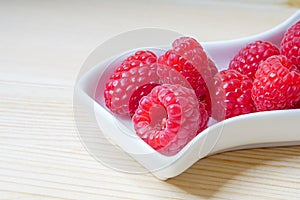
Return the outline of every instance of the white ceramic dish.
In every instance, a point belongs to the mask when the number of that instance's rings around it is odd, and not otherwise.
[[[130,52],[128,52],[123,55],[104,61],[89,71],[79,80],[75,91],[82,101],[85,106],[93,106],[94,113],[102,133],[112,141],[111,145],[117,145],[136,160],[149,171],[160,179],[167,179],[178,175],[184,171],[201,158],[218,153],[232,150],[262,147],[268,147],[288,145],[300,145],[300,109],[271,111],[254,113],[231,118],[215,124],[206,129],[186,145],[180,152],[173,156],[164,156],[154,150],[139,138],[135,134],[130,121],[118,118],[112,114],[104,105],[104,99],[99,105],[93,98],[95,89],[100,76],[100,82],[103,82],[103,88],[108,77],[107,73],[112,72],[112,61],[117,62]],[[300,10],[284,22],[271,30],[250,37],[227,41],[222,41],[202,43],[206,51],[218,66],[228,66],[229,61],[239,49],[248,43],[257,40],[264,40],[269,41],[279,46],[285,30],[300,19]],[[152,50],[159,54],[163,52],[165,48],[152,48]]]

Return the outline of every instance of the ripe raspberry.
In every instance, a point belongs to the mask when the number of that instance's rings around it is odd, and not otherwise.
[[[260,64],[255,76],[255,79],[253,83],[252,93],[252,97],[255,105],[258,111],[274,110],[283,109],[288,109],[293,107],[300,99],[300,74],[295,70],[295,66],[291,64],[285,56],[281,55],[272,56]]]
[[[220,121],[224,119],[230,118],[236,116],[250,113],[254,111],[254,106],[251,97],[252,80],[248,77],[242,74],[235,70],[224,70],[217,73],[214,78],[215,82],[215,92],[213,100],[213,118]]]
[[[176,39],[172,44],[172,48],[177,55],[181,56],[192,64],[195,68],[200,70],[201,68],[206,67],[207,67],[208,63],[208,58],[203,48],[194,38],[188,37],[183,37]]]
[[[213,83],[213,77],[218,71],[216,67],[214,62],[209,58],[201,45],[198,41],[193,38],[189,37],[183,37],[176,39],[172,44],[173,49],[176,53],[177,54],[181,56],[192,64],[197,70],[199,72],[206,83],[207,84]]]
[[[165,155],[173,155],[178,152],[201,131],[207,127],[208,115],[202,103],[198,102],[193,90],[179,85],[164,84],[154,88],[148,95],[142,98],[136,111],[132,118],[137,135],[155,150]]]
[[[188,61],[181,56],[175,53],[174,50],[170,50],[158,58],[158,74],[161,79],[163,83],[172,84],[180,84],[186,87],[193,88],[195,91],[196,95],[198,99],[203,100],[207,94],[208,90],[206,84],[201,75],[193,65]]]
[[[284,35],[283,40],[282,38],[280,50],[281,54],[286,56],[290,62],[298,67],[298,70],[300,70],[300,21],[298,21],[298,22],[288,29]]]
[[[120,115],[128,115],[134,113],[134,109],[138,106],[136,105],[132,105],[137,103],[141,95],[145,95],[150,91],[149,87],[155,87],[159,81],[156,71],[157,71],[157,67],[156,63],[157,59],[156,55],[150,51],[139,51],[134,54],[130,56],[121,63],[115,70],[106,84],[104,95],[106,106],[114,113]],[[143,87],[146,91],[141,91]],[[139,90],[139,93],[134,91]],[[132,95],[137,95],[136,97]]]
[[[238,71],[239,72],[244,75],[247,75],[252,81],[255,77],[255,73],[257,70],[259,63],[264,60],[273,55],[277,55],[279,54],[279,50],[277,47],[270,43],[265,41],[256,41],[252,43],[250,43],[240,50],[230,62],[229,67],[229,69],[233,69]]]
[[[172,45],[173,49],[168,51],[163,55],[158,58],[158,73],[163,83],[172,84],[180,84],[186,87],[194,88],[197,98],[205,104],[210,115],[211,111],[209,88],[212,82],[212,78],[217,71],[217,69],[213,62],[208,58],[202,47],[195,39],[188,37],[183,37],[174,41]]]

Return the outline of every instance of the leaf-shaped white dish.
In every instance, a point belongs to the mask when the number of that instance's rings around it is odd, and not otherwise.
[[[94,92],[97,85],[98,81],[103,82],[103,89],[108,77],[106,73],[114,69],[109,69],[112,64],[112,59],[102,62],[89,71],[78,81],[75,92],[86,106],[93,106],[94,113],[100,128],[103,134],[112,141],[111,145],[117,145],[136,160],[149,171],[159,178],[164,179],[170,178],[178,175],[184,171],[201,158],[221,152],[240,149],[289,145],[300,145],[300,109],[259,112],[231,118],[214,124],[209,127],[198,135],[183,148],[180,152],[173,156],[165,156],[157,152],[150,147],[136,135],[130,120],[119,118],[114,115],[106,108],[103,99],[98,104],[94,98]],[[262,40],[269,41],[278,46],[286,30],[300,19],[300,11],[298,11],[286,21],[270,30],[250,37],[233,40],[201,43],[205,50],[218,66],[228,66],[229,61],[235,54],[240,49],[249,43],[258,40]],[[151,48],[155,53],[160,54],[164,51],[164,48]],[[125,55],[115,57],[120,61]]]

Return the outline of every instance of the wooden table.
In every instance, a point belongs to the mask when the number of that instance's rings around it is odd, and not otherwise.
[[[230,39],[251,35],[268,29],[281,22],[293,13],[297,9],[284,4],[267,2],[259,4],[251,2],[224,3],[216,1],[205,1],[197,3],[191,1],[187,3],[166,1],[45,1],[1,1],[0,6],[0,114],[0,199],[205,199],[300,199],[300,146],[246,150],[219,154],[199,161],[180,176],[166,181],[160,181],[150,174],[134,175],[117,172],[94,160],[84,148],[79,139],[73,117],[72,96],[76,77],[83,63],[91,51],[107,39],[119,33],[141,27],[157,27],[175,30],[184,34],[193,36],[202,41]]]

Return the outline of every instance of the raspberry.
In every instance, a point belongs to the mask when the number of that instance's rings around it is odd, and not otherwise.
[[[156,63],[157,59],[156,55],[150,51],[139,51],[134,54],[130,56],[121,63],[115,70],[106,84],[106,87],[104,91],[104,95],[106,106],[114,113],[120,115],[129,115],[134,113],[134,110],[137,106],[138,101],[141,95],[145,95],[151,91],[147,88],[156,86],[159,81],[156,71],[157,71],[157,67]],[[143,87],[146,91],[141,91]],[[140,92],[134,92],[138,90]]]
[[[208,84],[212,83],[212,79],[213,77],[218,71],[216,67],[214,62],[209,58],[201,45],[198,41],[193,38],[189,37],[182,37],[177,39],[172,43],[173,50],[177,53],[175,54],[177,54],[181,56],[191,63],[197,70],[201,75],[205,82]]]
[[[215,82],[215,89],[213,105],[213,118],[220,121],[221,120],[244,114],[250,113],[254,111],[254,106],[251,97],[252,80],[248,77],[242,74],[235,70],[232,70],[224,70],[217,73],[214,78]]]
[[[253,83],[252,93],[252,97],[255,105],[258,111],[262,111],[284,109],[288,109],[293,107],[300,99],[300,73],[297,72],[294,65],[288,61],[287,57],[280,55],[272,56],[260,64],[255,76],[255,79]]]
[[[211,111],[209,88],[209,84],[212,83],[212,79],[213,75],[218,71],[212,60],[208,58],[202,47],[195,39],[188,37],[183,37],[174,41],[172,45],[173,49],[168,51],[164,54],[158,58],[158,73],[163,83],[172,84],[180,84],[184,86],[193,88],[196,94],[197,98],[205,104],[210,115]]]
[[[284,35],[283,40],[282,38],[280,50],[281,54],[286,56],[292,64],[296,65],[298,68],[299,71],[300,69],[300,21],[298,21],[298,22],[288,29]]]
[[[277,47],[270,43],[265,41],[256,41],[252,43],[250,43],[240,50],[230,62],[229,67],[229,69],[233,69],[238,71],[239,72],[244,75],[246,75],[253,80],[255,77],[255,73],[257,70],[259,63],[264,60],[273,55],[277,55],[279,54],[279,50]]]
[[[198,99],[203,100],[207,94],[208,90],[206,86],[206,84],[201,75],[193,65],[188,61],[181,56],[175,53],[174,50],[170,50],[158,58],[158,74],[162,80],[163,83],[172,84],[180,84],[186,87],[189,87],[194,89],[197,97]]]
[[[162,84],[164,85],[157,86],[146,96],[142,98],[136,111],[132,118],[137,135],[155,150],[165,155],[173,155],[178,152],[201,131],[207,127],[208,115],[203,104],[198,101],[193,90],[177,84],[173,85],[167,84]]]
[[[172,43],[172,47],[175,53],[181,56],[191,63],[195,68],[199,70],[204,67],[207,67],[208,63],[208,58],[203,48],[194,38],[186,37],[182,37],[177,39]]]

